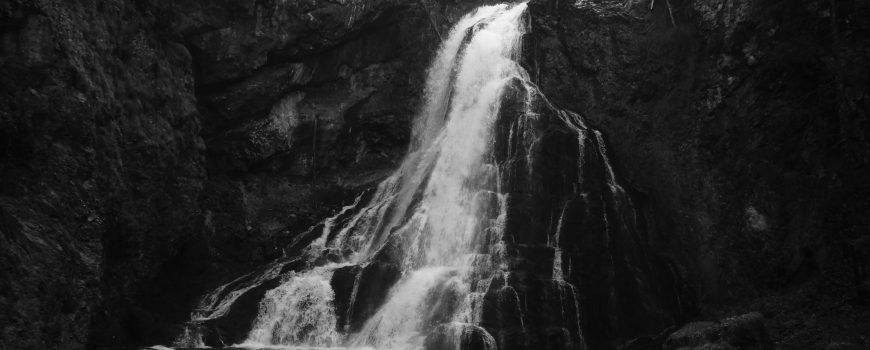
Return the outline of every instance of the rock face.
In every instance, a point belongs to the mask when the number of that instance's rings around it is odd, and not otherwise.
[[[676,262],[652,249],[646,229],[647,224],[635,209],[632,194],[622,187],[611,166],[604,138],[598,131],[587,126],[579,115],[554,107],[538,90],[514,83],[507,94],[497,126],[495,157],[505,168],[504,191],[510,194],[505,231],[511,273],[505,279],[493,281],[490,289],[498,292],[485,299],[493,304],[489,313],[485,306],[482,326],[489,328],[502,349],[549,349],[606,348],[619,341],[656,333],[678,322],[695,307]],[[511,308],[516,308],[519,314],[510,316]]]
[[[206,177],[205,154],[194,93],[190,56],[184,46],[154,34],[148,17],[130,2],[56,1],[4,1],[0,6],[2,34],[0,113],[0,268],[0,348],[83,348],[90,340],[90,326],[118,324],[128,331],[105,330],[112,338],[139,332],[155,313],[141,311],[140,295],[146,290],[142,283],[153,278],[162,266],[181,250],[198,226],[198,198]]]
[[[861,34],[869,25],[856,17],[868,8],[860,2],[837,2],[835,9],[828,4],[776,4],[759,1],[656,1],[652,13],[646,0],[628,5],[597,1],[574,5],[556,1],[534,1],[530,9],[535,40],[530,40],[528,63],[542,89],[556,104],[582,112],[612,140],[617,167],[631,186],[650,199],[645,209],[656,219],[651,228],[665,246],[695,262],[700,291],[712,299],[741,295],[767,286],[800,283],[822,269],[846,263],[846,246],[865,234],[856,229],[864,220],[852,210],[867,204],[863,199],[868,188],[854,177],[866,172],[865,126],[861,120],[866,113],[867,60],[860,54],[869,44]]]
[[[616,170],[635,194],[638,210],[646,220],[652,249],[681,262],[690,275],[708,318],[725,317],[714,310],[727,303],[746,313],[763,304],[775,323],[774,337],[800,333],[781,346],[803,348],[820,345],[824,332],[838,333],[836,325],[854,317],[865,328],[867,316],[868,257],[857,248],[867,241],[867,200],[870,190],[862,179],[868,174],[868,55],[868,4],[858,1],[815,2],[723,1],[539,1],[530,2],[531,35],[527,41],[526,65],[542,91],[559,107],[580,112],[609,139]],[[789,326],[790,318],[813,317],[819,313],[825,324],[798,330]],[[828,310],[847,303],[849,311],[836,316]],[[850,340],[862,332],[848,326]],[[781,314],[787,304],[800,311]],[[815,307],[804,309],[798,299]]]

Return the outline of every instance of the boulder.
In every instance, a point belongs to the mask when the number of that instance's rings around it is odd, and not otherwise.
[[[685,350],[706,349],[733,349],[762,350],[773,349],[773,345],[769,338],[764,322],[764,318],[760,313],[755,312],[723,319],[717,322],[691,322],[670,335],[665,342],[663,349],[668,350],[681,349]]]
[[[497,346],[494,338],[484,329],[477,326],[461,323],[444,323],[436,327],[425,339],[424,346],[424,350],[496,350]]]

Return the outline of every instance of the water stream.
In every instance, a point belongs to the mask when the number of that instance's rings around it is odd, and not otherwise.
[[[235,346],[258,348],[271,346],[372,348],[379,349],[422,349],[431,333],[438,333],[442,344],[458,349],[463,341],[475,336],[481,348],[496,349],[496,339],[481,326],[485,296],[496,278],[501,282],[499,295],[521,315],[523,309],[518,293],[506,284],[510,277],[505,256],[504,229],[510,195],[502,188],[502,174],[493,154],[496,134],[495,127],[505,92],[511,82],[529,82],[528,75],[518,63],[521,39],[527,27],[523,17],[526,3],[481,7],[459,20],[446,36],[428,72],[424,103],[415,119],[409,151],[399,168],[364,200],[360,198],[320,224],[322,230],[304,252],[305,269],[285,272],[281,264],[222,286],[203,298],[186,331],[179,338],[175,346],[204,347],[200,324],[223,316],[240,295],[270,279],[281,278],[278,286],[265,292],[246,340]],[[364,273],[371,263],[384,261],[399,267],[399,276],[387,293],[382,305],[354,330],[352,323]],[[553,274],[567,318],[579,337],[579,308],[574,287],[565,281],[561,251],[558,247],[566,208],[562,208],[557,228],[548,245],[555,248]],[[338,317],[336,294],[330,282],[338,270],[355,267],[347,309]],[[608,164],[609,182],[614,190],[618,189]],[[577,129],[581,149],[587,133]],[[569,125],[583,123],[580,119],[569,121]],[[582,153],[577,165],[582,168]]]

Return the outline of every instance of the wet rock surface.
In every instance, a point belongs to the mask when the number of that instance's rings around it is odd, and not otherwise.
[[[393,264],[380,262],[372,262],[363,267],[357,266],[350,266],[338,270],[334,273],[331,284],[336,292],[335,303],[335,309],[337,316],[337,324],[340,330],[350,332],[356,332],[362,327],[365,321],[371,317],[384,302],[390,290],[390,286],[394,285],[400,277],[401,270]]]
[[[581,113],[607,136],[616,171],[633,194],[640,216],[645,219],[651,249],[678,262],[690,276],[700,302],[702,319],[715,319],[757,310],[771,317],[772,339],[782,348],[824,348],[828,336],[857,339],[867,325],[867,257],[853,248],[866,239],[866,198],[870,190],[860,178],[868,174],[867,135],[867,51],[867,4],[857,1],[787,3],[762,1],[576,1],[531,1],[532,32],[526,46],[526,65],[541,90],[558,106]],[[819,320],[811,325],[793,322],[794,318]],[[850,310],[835,317],[837,307]]]
[[[493,305],[493,319],[488,318],[485,307],[484,326],[505,337],[495,336],[502,348],[546,348],[551,349],[606,348],[612,341],[656,333],[681,321],[694,307],[691,294],[676,262],[652,249],[644,220],[636,211],[631,193],[622,187],[612,171],[604,139],[597,131],[585,125],[581,116],[555,107],[539,92],[514,83],[506,93],[497,126],[496,158],[503,166],[504,188],[510,197],[505,232],[511,272],[501,283],[494,281],[492,287],[502,294],[494,297],[501,304]],[[517,309],[518,315],[503,315],[512,309]],[[519,343],[510,336],[519,336],[524,342]]]
[[[469,350],[490,350],[494,349],[495,344],[491,335],[481,328],[476,326],[464,324],[445,324],[439,326],[427,336],[424,345],[424,350],[446,350],[450,349]]]

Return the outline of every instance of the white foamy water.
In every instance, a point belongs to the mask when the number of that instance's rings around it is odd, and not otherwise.
[[[503,231],[509,198],[498,190],[499,170],[493,159],[494,127],[506,86],[514,77],[527,82],[527,74],[517,63],[521,39],[526,29],[523,18],[526,4],[483,6],[462,18],[445,38],[428,72],[423,104],[415,120],[409,152],[396,172],[380,184],[367,203],[361,204],[359,199],[323,222],[322,230],[304,254],[312,266],[322,251],[341,252],[344,262],[283,275],[279,286],[267,292],[259,306],[259,313],[242,347],[340,347],[388,349],[421,349],[427,334],[439,325],[457,339],[470,330],[480,333],[488,348],[495,348],[495,340],[480,327],[483,299],[494,274],[503,274]],[[343,333],[350,324],[336,325],[335,294],[329,283],[336,269],[352,265],[365,266],[388,245],[395,263],[402,269],[400,280],[389,290],[385,303],[353,334]],[[359,286],[361,271],[355,277],[347,318],[349,322]],[[192,343],[182,345],[202,345],[201,336],[188,336]],[[250,284],[259,285],[264,280],[258,277]],[[275,278],[275,274],[267,273],[263,277]]]
[[[334,294],[330,282],[334,269],[338,267],[330,265],[316,268],[307,272],[290,274],[280,286],[267,292],[260,304],[260,309],[249,336],[248,342],[254,344],[268,344],[318,346],[339,346],[339,335],[336,328],[336,319],[333,304]]]
[[[525,28],[522,20],[525,4],[484,7],[462,19],[451,31],[430,71],[426,105],[414,131],[418,148],[408,157],[399,174],[406,176],[396,198],[400,208],[387,227],[402,235],[408,247],[403,266],[410,268],[391,291],[387,301],[374,316],[370,318],[360,332],[349,337],[349,344],[355,346],[371,346],[381,349],[415,349],[422,348],[428,325],[439,323],[474,323],[479,317],[480,293],[473,293],[473,277],[476,268],[492,269],[493,263],[474,264],[481,259],[473,250],[473,244],[486,229],[495,230],[496,240],[501,242],[501,215],[490,217],[492,212],[503,213],[505,202],[496,192],[497,184],[492,171],[495,167],[485,162],[493,144],[493,126],[498,114],[504,89],[510,78],[525,78],[525,73],[516,63],[520,40]],[[487,194],[496,194],[494,205],[478,198],[486,198]],[[415,193],[423,193],[418,202],[412,200]],[[409,220],[402,222],[408,211],[414,211]],[[490,254],[483,259],[499,259],[497,255]],[[375,241],[369,246],[380,247],[383,243]],[[490,247],[489,253],[498,251],[498,247]],[[490,205],[500,206],[494,212]]]

